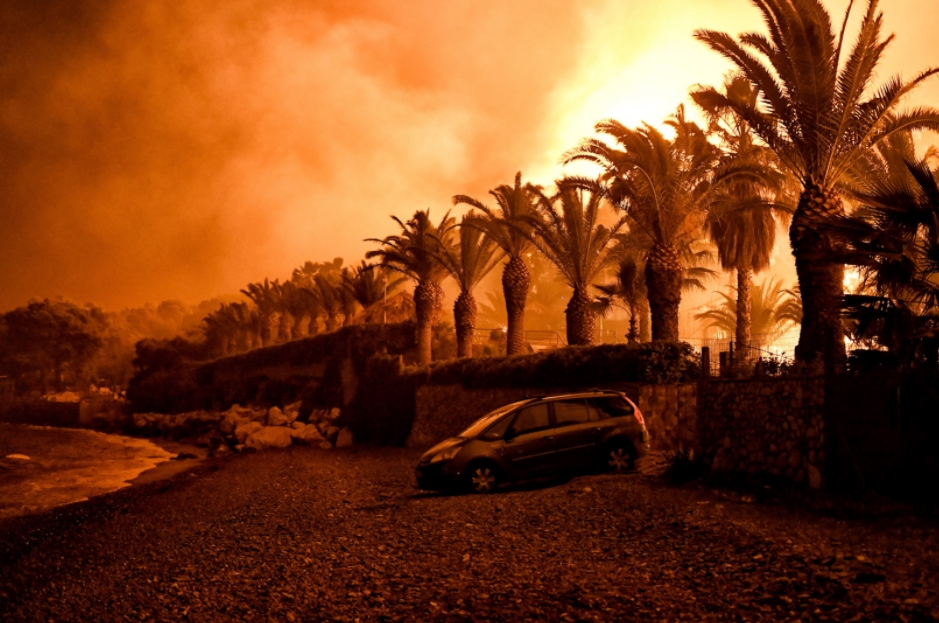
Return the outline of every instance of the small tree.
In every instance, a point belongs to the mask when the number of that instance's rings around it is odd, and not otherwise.
[[[533,244],[552,262],[574,291],[565,311],[567,323],[567,340],[570,345],[592,344],[594,340],[595,313],[592,299],[588,293],[588,287],[605,267],[611,258],[610,252],[613,239],[626,222],[624,216],[609,228],[599,223],[600,211],[608,192],[598,181],[568,178],[557,182],[558,193],[550,197],[539,191],[536,214],[526,219],[531,228],[527,230]]]
[[[380,249],[367,252],[366,259],[378,258],[383,266],[403,274],[416,282],[414,297],[416,315],[418,351],[419,362],[426,365],[432,361],[432,330],[439,314],[443,293],[440,283],[446,276],[446,270],[437,258],[443,247],[450,245],[454,220],[446,213],[438,226],[433,226],[429,210],[417,212],[406,223],[392,215],[392,219],[401,227],[401,234],[389,236],[383,239],[367,239],[368,242],[376,242],[382,245]]]
[[[472,212],[464,217],[459,228],[459,244],[451,247],[441,242],[435,255],[458,284],[461,291],[454,304],[454,316],[457,346],[457,357],[473,357],[473,334],[476,326],[477,304],[472,292],[478,284],[495,266],[503,258],[503,253],[498,245],[478,228],[467,226],[467,220],[474,217]]]

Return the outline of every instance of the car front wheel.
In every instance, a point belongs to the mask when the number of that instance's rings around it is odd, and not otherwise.
[[[606,457],[607,468],[611,472],[617,474],[625,473],[633,470],[635,463],[635,458],[633,450],[624,444],[615,444],[609,448]]]
[[[494,465],[487,463],[481,463],[471,466],[467,473],[466,480],[469,490],[474,493],[485,494],[494,492],[500,483],[500,477],[497,469]]]

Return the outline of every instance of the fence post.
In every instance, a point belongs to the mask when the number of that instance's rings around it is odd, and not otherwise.
[[[701,350],[701,378],[708,378],[710,375],[710,350],[708,346],[703,346]]]
[[[728,353],[725,351],[719,353],[719,374],[722,378],[727,376],[728,372],[728,367],[727,363],[728,359]]]
[[[731,339],[729,343],[729,348],[727,358],[729,367],[733,369],[734,363],[734,343]]]

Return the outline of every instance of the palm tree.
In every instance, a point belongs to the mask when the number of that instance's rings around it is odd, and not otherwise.
[[[471,212],[462,219],[459,229],[459,245],[449,246],[441,240],[435,255],[444,267],[457,282],[460,288],[460,293],[454,303],[454,316],[457,344],[457,357],[473,357],[473,334],[476,326],[477,304],[472,291],[503,257],[500,247],[479,229],[467,225],[467,221],[474,217],[475,213]]]
[[[432,224],[429,210],[417,211],[412,218],[405,223],[396,217],[391,216],[401,228],[401,234],[389,236],[383,239],[367,239],[366,242],[376,242],[382,245],[381,249],[366,252],[366,259],[378,258],[383,266],[401,273],[416,282],[414,297],[416,316],[419,364],[429,364],[432,359],[432,330],[440,311],[443,293],[440,283],[446,276],[446,270],[436,258],[441,246],[448,246],[454,221],[447,212],[437,227]]]
[[[790,239],[802,294],[804,314],[796,357],[804,362],[830,352],[834,369],[843,367],[846,357],[839,307],[843,294],[844,265],[832,260],[834,241],[819,225],[827,219],[845,214],[839,188],[868,149],[897,131],[921,128],[939,129],[939,110],[923,108],[898,113],[899,101],[939,69],[926,70],[907,83],[895,76],[872,93],[873,77],[891,37],[881,38],[882,19],[877,0],[869,0],[856,43],[842,63],[844,36],[853,1],[847,8],[840,36],[835,36],[829,14],[818,0],[751,0],[761,12],[769,30],[769,38],[759,33],[744,33],[737,41],[728,34],[700,29],[694,36],[733,63],[759,91],[759,102],[737,102],[712,89],[700,93],[699,98],[734,109],[799,181],[803,187],[790,229]]]
[[[747,179],[739,179],[734,183],[726,185],[709,207],[704,226],[706,232],[715,245],[721,266],[726,271],[736,271],[737,278],[736,327],[735,336],[737,344],[743,346],[751,342],[752,310],[752,275],[768,268],[775,243],[777,218],[786,219],[791,209],[779,202],[783,194],[785,176],[776,173],[775,155],[771,150],[756,143],[754,134],[744,119],[732,108],[716,105],[707,98],[698,96],[706,88],[700,87],[691,94],[707,116],[712,134],[719,137],[724,151],[722,158],[728,161],[747,161],[766,170],[766,182],[757,182]],[[729,99],[753,106],[757,99],[757,92],[743,75],[737,74],[725,80],[722,94]]]
[[[530,274],[524,260],[524,254],[530,247],[530,242],[525,233],[525,218],[534,211],[533,204],[539,188],[529,183],[523,186],[521,172],[517,172],[513,186],[503,184],[490,191],[499,208],[494,209],[473,198],[463,195],[453,196],[454,205],[467,204],[479,210],[481,214],[466,221],[465,225],[480,229],[503,250],[509,259],[503,268],[502,282],[507,314],[507,356],[525,352],[524,318],[526,303],[530,282]]]
[[[327,332],[333,332],[341,326],[343,313],[343,303],[341,289],[337,280],[331,275],[316,274],[313,278],[313,290],[321,304],[321,309],[324,316],[325,328]]]
[[[791,317],[791,293],[781,288],[781,282],[769,278],[753,287],[752,306],[752,334],[761,336],[764,343],[772,343],[790,328],[794,323]],[[707,327],[717,327],[732,335],[736,332],[739,315],[737,309],[739,296],[733,296],[723,292],[718,292],[722,299],[718,306],[696,314],[695,319],[709,321]],[[752,342],[740,343],[745,346]]]
[[[224,357],[228,356],[234,352],[238,333],[240,329],[238,317],[230,304],[222,304],[219,309],[208,314],[203,320],[204,324],[203,331],[207,342]]]
[[[645,282],[641,275],[642,271],[639,262],[633,253],[620,259],[616,268],[615,281],[608,284],[593,284],[603,295],[596,300],[602,315],[615,305],[615,300],[619,299],[626,305],[625,309],[629,315],[629,331],[626,336],[629,343],[635,343],[640,341],[639,321],[643,310],[642,304],[646,297]]]
[[[403,278],[391,279],[388,269],[382,266],[369,264],[363,260],[358,268],[354,268],[343,272],[343,286],[354,300],[365,309],[367,309],[385,299],[387,294],[392,292],[407,279]]]
[[[614,237],[626,224],[626,217],[622,217],[609,228],[599,223],[601,207],[608,193],[599,181],[566,178],[557,182],[557,193],[550,197],[539,191],[537,195],[536,212],[526,219],[528,226],[527,233],[531,241],[558,270],[573,290],[565,312],[567,323],[567,340],[569,345],[584,345],[593,343],[596,312],[587,289],[612,258],[610,253]]]
[[[276,287],[265,278],[264,283],[252,283],[240,291],[254,302],[259,319],[258,326],[258,335],[261,347],[268,346],[271,341],[271,331],[273,324],[274,316],[277,312],[276,293]]]
[[[235,318],[239,329],[237,335],[236,341],[238,350],[242,352],[250,350],[256,346],[260,346],[260,341],[258,337],[260,333],[261,319],[256,310],[252,310],[248,304],[243,302],[229,304],[231,312]]]
[[[896,355],[906,354],[905,364],[925,341],[931,341],[939,314],[939,166],[931,168],[928,155],[921,159],[916,156],[913,138],[910,133],[898,133],[881,143],[867,161],[862,185],[852,189],[852,197],[860,206],[851,216],[838,219],[828,226],[828,231],[840,243],[841,259],[846,263],[858,267],[860,277],[859,294],[846,296],[844,305],[856,341],[874,337]]]
[[[322,312],[322,303],[315,292],[306,287],[298,286],[292,281],[288,281],[280,286],[280,296],[282,304],[282,317],[290,320],[285,329],[287,339],[292,340],[309,335],[311,328],[316,329],[316,319]]]
[[[704,209],[724,183],[743,177],[760,177],[763,172],[742,162],[719,166],[720,150],[709,142],[707,134],[694,123],[685,119],[683,106],[677,112],[665,122],[677,133],[674,139],[668,140],[655,128],[647,124],[636,130],[630,129],[613,120],[604,121],[596,125],[596,131],[612,136],[617,146],[612,146],[598,139],[586,139],[576,148],[565,155],[564,161],[586,160],[600,166],[609,196],[614,206],[625,211],[630,219],[631,229],[638,230],[651,244],[646,260],[645,275],[652,318],[652,340],[679,340],[678,314],[682,291],[683,265],[677,242],[683,238],[693,237],[704,219]]]

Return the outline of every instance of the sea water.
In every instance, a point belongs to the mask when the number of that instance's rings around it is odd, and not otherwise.
[[[79,429],[0,423],[0,519],[8,517],[40,512],[62,505],[86,500],[91,497],[129,486],[129,482],[145,471],[165,461],[172,459],[175,455],[146,440]]]

